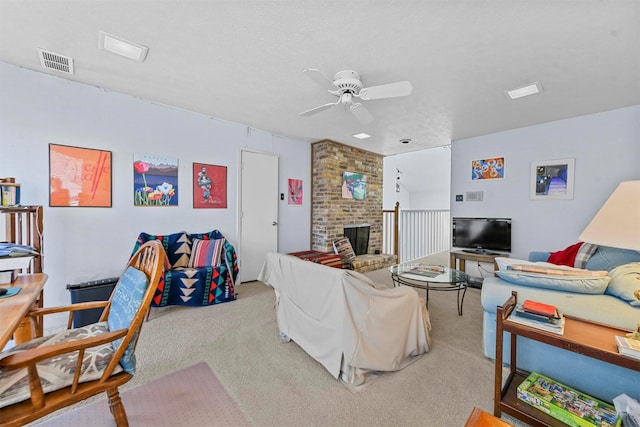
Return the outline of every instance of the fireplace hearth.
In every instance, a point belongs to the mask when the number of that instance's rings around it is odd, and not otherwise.
[[[371,224],[366,223],[362,224],[345,225],[343,231],[344,229],[344,234],[349,240],[351,244],[356,255],[362,255],[368,253],[368,249],[370,232]]]

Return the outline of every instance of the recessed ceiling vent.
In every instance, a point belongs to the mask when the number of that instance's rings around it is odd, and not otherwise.
[[[74,73],[73,58],[48,51],[40,49],[38,49],[39,56],[41,64],[43,68],[60,72],[73,75]]]

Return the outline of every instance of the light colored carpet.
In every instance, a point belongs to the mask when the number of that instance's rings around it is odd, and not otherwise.
[[[226,392],[211,369],[204,361],[192,366],[172,373],[128,390],[120,394],[127,412],[130,426],[172,427],[177,426],[249,426],[248,422],[233,400]],[[109,410],[107,399],[101,399],[90,404],[62,414],[39,424],[40,427],[70,427],[74,426],[113,427],[115,422]]]
[[[468,289],[464,303],[463,315],[458,317],[455,292],[430,292],[429,312],[432,324],[432,347],[429,353],[401,371],[383,374],[362,392],[352,393],[293,342],[280,343],[274,310],[275,298],[273,289],[260,282],[250,282],[237,285],[238,301],[207,307],[168,307],[151,311],[151,320],[144,325],[137,350],[138,372],[124,390],[205,360],[252,426],[463,426],[474,406],[493,413],[494,363],[482,355],[482,314],[479,289]],[[389,273],[384,269],[366,274],[377,282],[392,286]],[[448,253],[425,261],[437,264],[448,264]],[[506,419],[519,426],[525,425]]]

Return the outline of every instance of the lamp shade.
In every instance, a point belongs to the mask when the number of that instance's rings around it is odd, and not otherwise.
[[[640,180],[635,181],[627,181],[620,183],[616,189],[591,221],[579,237],[580,241],[606,246],[640,251]]]

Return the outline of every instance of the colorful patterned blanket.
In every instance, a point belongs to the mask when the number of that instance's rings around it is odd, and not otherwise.
[[[160,240],[167,254],[170,265],[159,284],[155,295],[152,301],[152,307],[160,307],[171,305],[203,306],[227,302],[235,300],[235,284],[239,271],[235,249],[217,229],[207,233],[190,233],[183,232],[164,235],[152,235],[142,232],[138,237],[133,252],[134,253],[140,245],[150,240]],[[194,239],[207,240],[224,239],[223,248],[218,265],[199,267],[190,267],[191,250]]]

